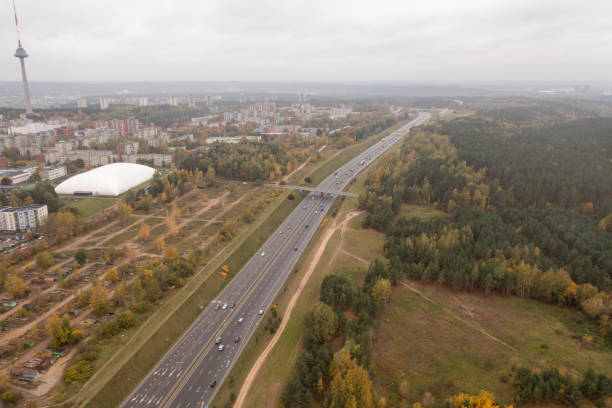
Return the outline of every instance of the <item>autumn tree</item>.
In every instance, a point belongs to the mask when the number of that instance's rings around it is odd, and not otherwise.
[[[375,302],[379,302],[381,303],[386,302],[391,292],[391,282],[387,279],[378,279],[372,288],[371,293],[372,298]]]
[[[49,251],[42,251],[36,255],[36,263],[42,268],[47,268],[53,265],[53,257]]]
[[[170,234],[174,235],[178,234],[178,230],[177,221],[178,212],[177,208],[175,204],[172,204],[168,213],[166,220],[166,225]]]
[[[166,260],[171,261],[175,260],[179,255],[174,245],[169,245],[166,250],[164,255],[166,259]]]
[[[150,227],[147,223],[143,223],[138,232],[138,235],[141,240],[146,241],[149,239],[150,235],[151,228]]]
[[[118,272],[116,268],[109,268],[106,272],[104,276],[104,279],[112,283],[116,282],[118,278]]]
[[[215,185],[216,179],[215,171],[213,167],[211,166],[209,166],[205,174],[205,181],[208,186],[212,186]]]
[[[90,302],[92,307],[95,313],[99,316],[103,316],[108,310],[110,306],[107,289],[100,285],[93,286]]]
[[[61,319],[58,315],[53,314],[49,317],[46,324],[46,329],[47,333],[52,339],[52,347],[57,347],[66,344],[75,344],[84,337],[84,333],[79,329],[73,329],[70,323],[70,319],[68,315],[64,315]]]
[[[19,297],[23,296],[25,294],[26,286],[24,282],[21,278],[14,274],[9,274],[6,278],[4,285],[6,291],[10,293],[14,296]]]
[[[356,360],[351,357],[349,349],[350,346],[345,345],[342,349],[335,353],[333,359],[330,370],[331,379],[329,389],[329,401],[328,406],[333,408],[348,407],[353,407],[374,408],[374,401],[372,389],[372,383],[368,371],[363,367],[357,364]]]
[[[122,224],[124,224],[128,222],[133,211],[131,206],[122,202],[118,205],[117,212],[119,220]]]
[[[157,239],[156,243],[156,247],[157,251],[161,253],[164,250],[165,246],[165,241],[163,237],[161,236]]]

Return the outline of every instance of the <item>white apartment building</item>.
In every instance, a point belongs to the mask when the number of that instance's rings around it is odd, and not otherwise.
[[[67,170],[65,166],[47,166],[40,169],[39,174],[42,180],[53,180],[64,176],[67,174]]]
[[[8,207],[0,207],[0,229],[4,231],[23,231],[31,229],[35,229],[43,226],[48,218],[48,212],[47,205],[41,204],[34,204],[29,206],[16,208]]]

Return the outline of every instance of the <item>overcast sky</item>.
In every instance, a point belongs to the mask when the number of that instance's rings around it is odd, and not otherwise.
[[[457,81],[503,80],[612,80],[612,0],[482,0],[422,1],[402,0],[29,0],[16,0],[23,44],[30,55],[26,62],[30,81],[149,81],[211,80],[276,81],[444,80]],[[19,62],[13,55],[17,43],[10,0],[4,0],[0,12],[0,80],[20,80]]]

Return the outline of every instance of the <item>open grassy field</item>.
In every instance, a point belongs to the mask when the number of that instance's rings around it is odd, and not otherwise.
[[[396,287],[373,341],[373,379],[375,387],[380,394],[387,396],[390,406],[400,406],[402,399],[411,404],[421,400],[425,392],[430,392],[438,399],[460,392],[477,393],[483,389],[493,392],[497,401],[506,404],[512,403],[514,388],[506,382],[513,369],[522,365],[533,368],[547,368],[553,366],[580,377],[589,366],[612,376],[612,354],[609,350],[586,345],[582,340],[582,335],[597,331],[593,326],[576,323],[585,319],[576,311],[526,299],[459,294],[435,285],[426,286],[412,282],[408,283],[421,294],[401,285]],[[399,387],[402,381],[407,381],[408,392],[400,396]]]
[[[83,198],[76,201],[70,201],[62,200],[66,205],[77,208],[82,216],[86,218],[111,206],[117,203],[119,199],[110,198],[90,197]]]

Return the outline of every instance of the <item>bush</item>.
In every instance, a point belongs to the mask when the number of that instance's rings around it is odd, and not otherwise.
[[[14,404],[18,402],[22,397],[23,396],[19,393],[12,390],[8,390],[0,394],[0,400],[7,404]]]
[[[122,329],[126,329],[130,327],[134,326],[135,322],[134,315],[131,311],[128,310],[123,312],[117,317],[117,322],[120,328]]]
[[[118,323],[115,319],[108,321],[104,323],[102,327],[101,332],[104,337],[109,338],[113,337],[119,333],[121,329]]]
[[[68,367],[65,372],[64,377],[64,381],[67,385],[73,382],[73,381],[84,382],[92,376],[93,370],[90,362],[84,360]]]

